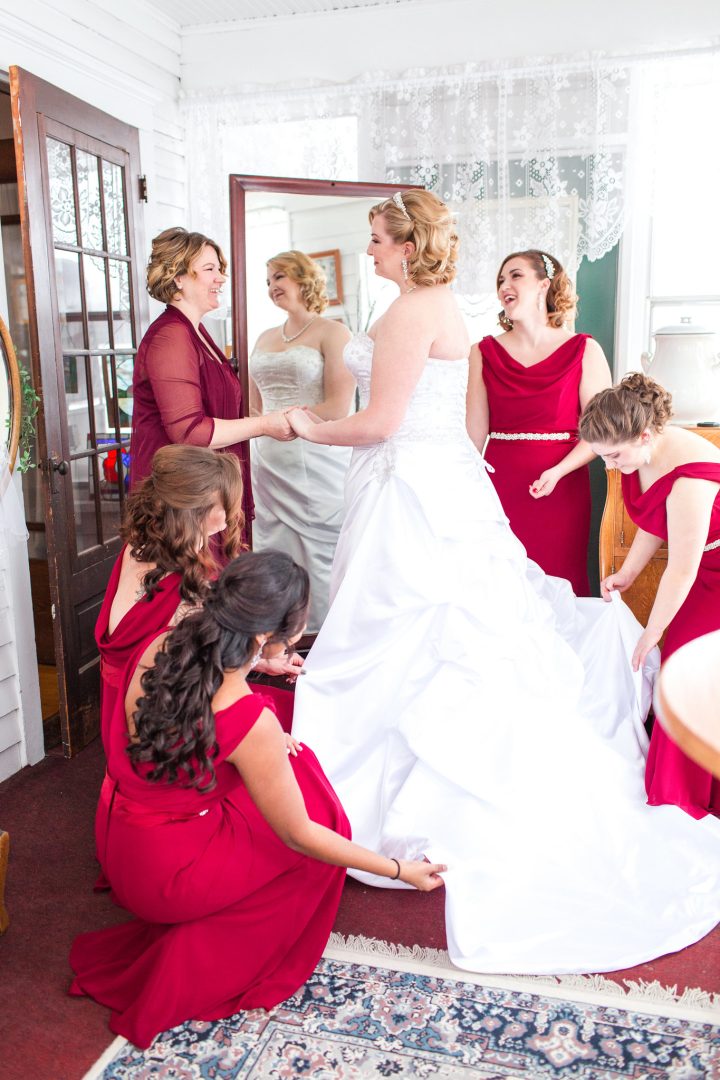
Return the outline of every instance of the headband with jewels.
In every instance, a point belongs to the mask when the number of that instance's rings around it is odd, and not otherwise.
[[[552,280],[555,274],[555,268],[552,261],[548,255],[541,252],[541,256],[546,272],[547,278]]]
[[[392,196],[392,201],[400,210],[406,219],[412,221],[411,215],[408,212],[404,204],[401,192],[399,191]]]

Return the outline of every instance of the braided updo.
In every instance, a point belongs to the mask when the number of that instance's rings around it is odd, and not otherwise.
[[[613,445],[636,440],[646,429],[659,434],[672,416],[672,396],[660,385],[643,373],[635,372],[626,376],[615,386],[602,390],[591,399],[583,412],[579,425],[579,436],[588,443]]]

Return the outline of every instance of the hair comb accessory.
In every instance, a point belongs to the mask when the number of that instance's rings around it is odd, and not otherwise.
[[[403,200],[400,190],[392,196],[392,200],[394,204],[398,207],[406,219],[413,221],[405,206]]]
[[[541,257],[545,268],[546,274],[548,279],[552,280],[555,275],[555,268],[551,259],[547,254],[541,252]]]

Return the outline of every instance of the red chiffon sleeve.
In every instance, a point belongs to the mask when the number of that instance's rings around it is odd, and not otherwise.
[[[145,355],[145,370],[165,430],[170,441],[208,447],[212,439],[215,425],[214,418],[206,415],[204,410],[201,377],[197,351],[191,347],[184,325],[167,324],[155,333]]]

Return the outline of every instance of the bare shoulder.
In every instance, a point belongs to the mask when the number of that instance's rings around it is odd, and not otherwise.
[[[583,355],[583,363],[600,364],[607,366],[607,360],[603,350],[599,343],[593,337],[587,337],[585,343],[585,347]]]
[[[269,328],[262,332],[259,336],[255,344],[253,351],[265,349],[270,349],[273,345],[277,344],[277,339],[280,334],[281,326]]]
[[[665,430],[673,441],[673,467],[694,462],[703,462],[720,463],[720,448],[712,441],[700,435],[696,432],[676,425],[669,425]]]
[[[336,348],[344,346],[352,337],[352,333],[344,322],[340,322],[330,318],[326,318],[322,320],[320,341],[323,348]]]

